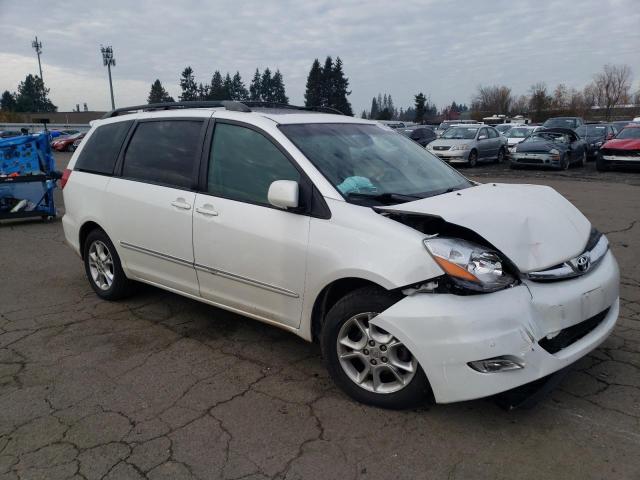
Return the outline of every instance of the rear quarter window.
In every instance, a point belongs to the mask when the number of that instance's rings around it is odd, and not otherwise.
[[[114,174],[114,167],[123,142],[133,122],[131,121],[124,121],[109,124],[97,127],[89,138],[84,146],[76,163],[74,169],[77,170],[108,175]]]

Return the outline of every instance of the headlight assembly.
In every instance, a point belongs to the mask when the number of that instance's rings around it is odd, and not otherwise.
[[[516,278],[504,269],[504,262],[499,253],[494,250],[466,240],[447,237],[436,237],[423,240],[425,246],[436,262],[453,282],[457,287],[475,292],[494,292],[512,286],[517,282]]]

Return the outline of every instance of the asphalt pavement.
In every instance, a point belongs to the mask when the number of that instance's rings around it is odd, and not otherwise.
[[[429,405],[413,411],[386,411],[357,404],[336,389],[326,374],[317,347],[279,329],[151,287],[142,287],[136,296],[118,303],[101,302],[88,286],[81,261],[65,244],[60,220],[9,222],[0,226],[0,479],[258,479],[275,478],[298,479],[638,479],[640,470],[640,172],[596,172],[591,163],[585,168],[559,172],[509,170],[506,165],[489,165],[463,171],[478,181],[545,184],[556,188],[582,210],[596,227],[607,234],[622,271],[621,315],[614,333],[602,346],[577,363],[558,388],[532,410],[505,411],[489,399],[446,405]],[[57,155],[62,168],[70,155]],[[58,191],[60,213],[64,208]]]

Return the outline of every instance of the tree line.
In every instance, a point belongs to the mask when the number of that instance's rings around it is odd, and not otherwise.
[[[0,109],[4,112],[56,112],[57,108],[48,97],[49,89],[45,87],[44,83],[40,77],[36,75],[28,74],[23,82],[18,85],[17,92],[11,92],[5,89],[0,98]]]
[[[517,95],[512,92],[511,88],[503,85],[479,86],[471,104],[471,113],[474,118],[480,119],[485,116],[495,114],[528,116],[535,121],[542,121],[548,117],[550,111],[567,115],[586,116],[594,106],[603,110],[605,120],[611,120],[614,108],[624,105],[640,103],[640,91],[632,94],[631,87],[632,74],[629,65],[605,65],[601,71],[593,75],[592,81],[581,90],[570,88],[561,82],[551,91],[544,82],[538,82],[532,85],[527,94]]]

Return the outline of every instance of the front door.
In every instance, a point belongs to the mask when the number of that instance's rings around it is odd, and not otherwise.
[[[245,126],[216,121],[206,176],[206,193],[197,193],[195,201],[193,239],[195,262],[202,297],[224,307],[261,319],[295,327],[299,326],[303,299],[309,227],[309,216],[275,208],[268,203],[267,194],[270,184],[276,180],[301,180],[300,173],[286,155],[268,138],[259,131]]]
[[[107,187],[109,233],[128,272],[139,279],[148,281],[194,295],[199,295],[197,277],[193,264],[192,227],[193,206],[195,201],[193,186],[204,133],[204,122],[192,120],[168,120],[160,121],[142,121],[138,123],[123,156],[122,175],[111,179]]]

